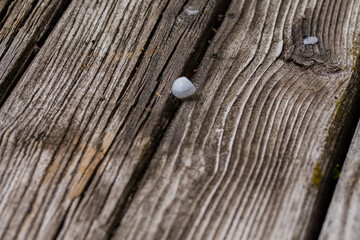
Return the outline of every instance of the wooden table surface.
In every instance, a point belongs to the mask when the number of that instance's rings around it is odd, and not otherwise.
[[[233,239],[360,239],[360,126],[356,129],[360,114],[360,0],[89,0],[0,0],[0,239]],[[181,75],[189,78],[197,88],[196,94],[190,98],[178,99],[171,94],[172,82]],[[318,43],[305,45],[303,40],[309,36],[317,37]]]

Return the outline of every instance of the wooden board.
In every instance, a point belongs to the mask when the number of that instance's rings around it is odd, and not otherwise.
[[[360,191],[360,121],[359,123],[352,142],[343,167],[341,173],[340,178],[333,196],[332,201],[325,220],[323,228],[321,232],[320,239],[358,239],[360,235]]]
[[[28,66],[42,45],[44,40],[49,34],[64,10],[68,4],[69,0],[45,0],[41,1],[33,0],[14,0],[12,1],[2,0],[0,4],[0,92],[0,107],[16,83]]]
[[[338,158],[347,127],[351,119],[355,99],[359,96],[359,71],[353,71],[358,48],[354,41],[358,36],[360,0],[335,1],[253,0],[230,1],[218,0],[129,0],[89,1],[72,1],[9,96],[0,110],[0,239],[145,239],[212,239],[237,238],[262,239],[312,238],[320,232],[322,205],[333,164]],[[173,79],[183,75],[191,79],[198,88],[198,95],[182,102],[171,95],[170,90]],[[303,46],[303,36],[319,37],[319,43],[313,46]],[[200,10],[192,16],[186,9]]]
[[[339,159],[346,136],[339,134],[349,128],[347,120],[355,100],[359,98],[359,65],[352,65],[356,58],[350,50],[358,47],[353,41],[359,31],[359,1],[249,1],[233,1],[227,12],[234,17],[225,19],[197,72],[193,80],[198,86],[198,99],[194,101],[184,101],[152,160],[149,168],[115,234],[113,239],[316,239],[320,231],[322,215],[326,210],[326,198],[333,165]],[[316,36],[320,41],[315,45],[303,45],[304,36]],[[208,58],[215,52],[219,59]]]
[[[0,204],[0,238],[41,239],[61,238],[74,239],[101,239],[110,234],[136,181],[154,152],[179,103],[169,92],[173,79],[184,74],[190,77],[205,51],[208,41],[214,34],[212,27],[218,24],[218,15],[226,5],[226,1],[181,1],[147,0],[115,1],[72,1],[68,8],[28,69],[0,110],[1,125]],[[190,7],[200,10],[197,15],[189,15],[185,10]]]

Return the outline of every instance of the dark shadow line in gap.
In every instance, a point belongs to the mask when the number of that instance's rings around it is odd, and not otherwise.
[[[360,106],[360,55],[358,55],[350,82],[342,96],[337,101],[337,106],[333,115],[330,128],[329,128],[325,147],[325,151],[322,156],[322,159],[327,159],[329,163],[324,172],[322,182],[320,185],[313,209],[315,209],[311,214],[310,220],[307,227],[307,231],[304,239],[318,239],[319,237],[334,193],[338,179],[334,179],[333,174],[337,164],[339,165],[340,173],[345,160],[355,133],[355,130],[360,119],[360,112],[358,107]]]
[[[19,59],[16,63],[12,68],[9,73],[4,79],[4,80],[0,85],[0,110],[6,100],[9,96],[14,88],[30,65],[40,49],[54,28],[57,23],[60,19],[70,4],[71,0],[66,0],[64,1],[60,1],[58,6],[56,7],[55,12],[49,12],[48,18],[52,18],[49,24],[47,24],[47,29],[41,34],[40,32],[38,35],[38,39],[34,38],[28,45],[25,49],[22,54],[22,59]],[[37,30],[42,32],[42,29]]]

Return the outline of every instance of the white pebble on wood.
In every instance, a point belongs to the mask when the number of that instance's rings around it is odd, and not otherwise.
[[[311,37],[306,37],[303,41],[303,42],[305,45],[312,44],[316,44],[318,42],[318,38],[314,36],[309,36]]]
[[[184,10],[190,15],[197,15],[199,12],[199,10],[196,10],[191,7],[189,7]]]
[[[192,95],[196,92],[196,88],[195,87],[190,80],[185,77],[181,77],[177,79],[176,79],[173,84],[171,90],[173,95],[178,98],[184,98],[188,97]]]

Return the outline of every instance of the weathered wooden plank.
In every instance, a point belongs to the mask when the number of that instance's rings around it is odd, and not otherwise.
[[[356,50],[355,36],[359,33],[359,0],[338,1],[332,0],[317,1],[273,0],[261,1],[246,0],[232,2],[228,14],[234,17],[225,19],[197,72],[193,80],[199,87],[199,98],[195,101],[184,101],[152,160],[149,168],[115,234],[113,239],[317,239],[325,194],[334,162],[338,160],[344,136],[340,133],[347,129],[348,118],[354,108],[353,103],[359,96],[359,65],[354,65],[355,57],[351,49]],[[303,45],[304,36],[316,36],[320,41],[314,45]],[[208,56],[219,56],[215,60]]]
[[[14,0],[12,1],[1,1],[0,6],[0,94],[0,105],[2,104],[20,76],[22,75],[33,58],[37,53],[43,42],[57,21],[59,17],[66,7],[69,1],[55,0],[47,0],[43,1],[33,0]]]
[[[321,232],[320,239],[358,239],[360,235],[360,187],[359,183],[360,179],[360,121],[359,123],[342,169],[340,178],[335,190],[330,207],[325,220],[323,228]]]
[[[1,22],[6,14],[8,8],[11,2],[11,0],[4,0],[0,1],[0,22]]]
[[[26,72],[0,110],[1,137],[0,152],[0,238],[11,239],[51,239],[56,237],[70,239],[101,239],[110,234],[120,214],[137,177],[149,160],[179,103],[169,92],[173,79],[185,73],[189,78],[193,73],[193,67],[202,56],[213,33],[212,24],[218,21],[217,14],[226,5],[226,1],[216,0],[187,1],[169,0],[144,0],[112,1],[72,1],[55,28]],[[190,7],[200,10],[198,14],[190,15],[184,10]]]

